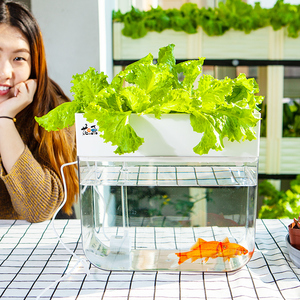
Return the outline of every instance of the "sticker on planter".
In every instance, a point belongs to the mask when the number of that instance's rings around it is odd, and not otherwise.
[[[94,124],[85,124],[81,129],[82,134],[83,136],[92,135],[97,135],[99,134],[97,126]]]

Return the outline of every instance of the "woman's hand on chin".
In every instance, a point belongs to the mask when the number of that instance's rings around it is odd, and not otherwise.
[[[0,103],[0,115],[14,117],[26,107],[31,103],[32,103],[37,86],[37,80],[33,79],[29,79],[28,81],[22,82],[19,83],[14,86],[14,96]]]

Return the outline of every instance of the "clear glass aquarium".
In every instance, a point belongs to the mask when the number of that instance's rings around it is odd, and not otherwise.
[[[199,142],[199,134],[191,130],[189,115],[184,114],[162,116],[161,121],[149,116],[132,116],[130,122],[139,135],[145,138],[145,142],[136,152],[120,155],[114,153],[114,148],[100,138],[94,124],[88,124],[81,114],[76,114],[76,131],[80,192],[83,249],[90,262],[100,268],[108,270],[134,270],[205,271],[220,272],[237,270],[246,264],[252,257],[255,245],[255,230],[259,142],[259,127],[255,129],[258,138],[250,141],[238,142],[224,141],[225,148],[221,151],[212,151],[204,155],[195,154],[192,147]]]
[[[108,161],[100,160],[94,157],[79,157],[80,192],[83,248],[86,256],[92,264],[100,268],[110,270],[145,270],[226,271],[238,270],[249,261],[254,250],[256,207],[258,158],[210,158],[173,157],[121,158]]]

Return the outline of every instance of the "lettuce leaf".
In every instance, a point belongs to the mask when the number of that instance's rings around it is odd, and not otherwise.
[[[144,141],[144,139],[137,136],[137,135],[129,123],[129,117],[132,111],[123,112],[113,111],[105,109],[98,105],[93,103],[91,103],[86,109],[84,116],[87,120],[87,121],[93,123],[96,119],[99,127],[99,131],[103,133],[99,135],[104,139],[105,142],[111,142],[111,146],[118,146],[114,152],[121,155],[122,154],[136,151],[139,147]]]
[[[75,93],[74,94],[74,100],[70,102],[63,103],[52,110],[47,114],[41,117],[35,117],[36,122],[48,131],[57,131],[64,128],[74,125],[75,121],[75,113],[80,113],[84,112],[87,105],[94,100],[96,96],[104,87],[108,87],[107,77],[102,71],[100,74],[96,72],[94,68],[90,68],[83,74],[77,74],[73,76],[71,92]]]
[[[226,78],[223,80],[216,80],[211,76],[205,75],[200,78],[197,91],[197,95],[200,99],[199,109],[191,110],[191,125],[195,131],[203,134],[200,143],[194,147],[194,152],[200,154],[207,154],[210,149],[218,151],[224,148],[223,138],[227,138],[231,141],[238,141],[251,140],[255,138],[255,133],[253,129],[259,119],[255,117],[254,112],[257,108],[257,104],[264,99],[253,94],[258,91],[256,82],[252,79],[247,79],[245,75],[241,74],[235,79]]]
[[[120,154],[135,152],[145,140],[138,136],[129,123],[129,118],[132,113],[141,114],[153,114],[159,119],[162,114],[173,113],[181,113],[190,114],[191,129],[199,133],[199,142],[194,148],[194,152],[200,155],[208,153],[211,149],[219,151],[224,148],[223,140],[238,141],[251,140],[255,138],[255,133],[253,129],[259,120],[254,114],[264,97],[256,95],[259,90],[256,81],[252,78],[248,79],[244,74],[240,74],[236,79],[231,79],[227,77],[221,80],[216,79],[209,75],[202,74],[203,58],[192,60],[177,64],[173,53],[175,45],[171,44],[159,50],[157,63],[154,63],[152,53],[127,67],[113,78],[112,82],[108,84],[106,76],[92,68],[83,74],[73,76],[73,86],[71,90],[74,94],[74,100],[69,103],[65,103],[54,109],[44,116],[36,119],[46,130],[57,130],[74,124],[75,112],[83,113],[88,122],[97,122],[101,136],[105,142],[110,142],[113,146],[117,146],[115,153]],[[184,78],[181,82],[178,74],[183,74]]]
[[[35,119],[41,127],[45,128],[48,131],[57,131],[61,129],[66,128],[73,125],[75,122],[75,113],[80,112],[80,108],[77,103],[73,101],[74,102],[67,102],[63,103],[55,108],[45,115],[41,117],[35,117]]]

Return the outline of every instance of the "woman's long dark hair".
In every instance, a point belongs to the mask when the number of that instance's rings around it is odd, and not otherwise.
[[[76,159],[76,150],[73,143],[70,143],[70,131],[66,130],[62,130],[53,132],[48,132],[38,125],[33,118],[36,116],[42,116],[63,102],[70,100],[56,83],[49,78],[47,68],[44,45],[42,35],[38,23],[28,9],[24,5],[14,2],[0,0],[0,24],[6,24],[18,28],[26,37],[30,45],[31,57],[31,71],[30,78],[37,80],[37,89],[32,103],[20,113],[23,119],[26,119],[26,127],[32,128],[32,138],[28,140],[28,146],[31,151],[38,144],[40,157],[53,168],[61,179],[60,167],[65,163],[72,162]],[[66,214],[72,214],[72,206],[78,195],[77,167],[74,164],[64,169],[68,194],[68,199],[63,209]]]

